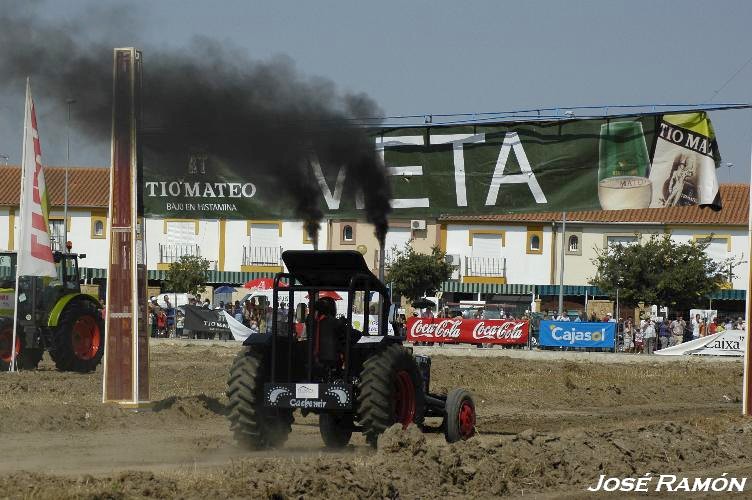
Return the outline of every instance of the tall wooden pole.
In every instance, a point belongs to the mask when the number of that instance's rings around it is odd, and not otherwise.
[[[114,50],[112,138],[112,160],[109,209],[110,221],[105,330],[106,339],[104,361],[103,402],[115,402],[128,407],[141,407],[150,400],[146,287],[147,279],[143,224],[143,205],[140,193],[141,171],[137,143],[137,135],[140,118],[141,53],[133,48]]]

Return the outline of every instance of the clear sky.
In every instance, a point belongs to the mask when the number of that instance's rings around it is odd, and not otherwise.
[[[143,48],[147,68],[150,47],[184,48],[194,36],[206,36],[243,49],[254,59],[264,60],[282,54],[290,57],[304,74],[326,77],[343,89],[368,93],[387,115],[455,113],[610,104],[732,102],[752,102],[752,61],[752,31],[752,1],[473,1],[469,2],[421,1],[240,1],[143,0],[130,2],[139,14],[139,24],[112,43]],[[720,182],[748,182],[750,177],[750,149],[752,142],[752,110],[712,112],[723,161],[735,165],[719,170]],[[36,94],[44,159],[47,164],[65,163],[65,114]],[[11,164],[19,161],[21,145],[22,102],[6,87],[0,89],[0,154],[9,155]],[[106,165],[109,161],[109,144],[93,144],[74,130],[72,137],[71,163],[79,165]],[[40,11],[49,19],[75,18],[95,4],[84,0],[43,1]],[[99,0],[99,8],[125,3]],[[91,26],[90,36],[100,33],[98,26]],[[736,77],[722,87],[741,68]]]

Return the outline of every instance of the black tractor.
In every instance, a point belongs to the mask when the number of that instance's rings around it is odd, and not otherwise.
[[[270,334],[250,334],[230,369],[227,389],[230,426],[238,443],[250,449],[281,446],[286,440],[297,409],[304,415],[318,413],[320,433],[327,448],[340,448],[348,445],[353,432],[362,432],[370,445],[375,446],[379,437],[387,428],[399,422],[404,427],[414,423],[424,431],[443,431],[449,443],[469,438],[475,434],[475,406],[469,391],[456,388],[444,397],[429,393],[431,359],[426,356],[413,356],[411,349],[403,346],[403,338],[389,333],[388,324],[391,305],[387,288],[370,272],[362,255],[354,251],[285,251],[282,257],[289,272],[277,274],[274,280],[272,304],[272,329]],[[443,417],[440,427],[429,427],[425,422],[426,417]],[[333,296],[345,301],[347,310],[338,312]],[[304,295],[308,304],[293,305]],[[371,300],[375,293],[379,296],[378,307]]]
[[[0,252],[0,369],[7,370],[12,360],[14,300],[18,299],[17,326],[15,339],[16,365],[18,369],[35,369],[42,359],[45,349],[49,352],[57,368],[64,371],[92,372],[101,361],[104,350],[104,324],[101,313],[102,307],[96,298],[81,292],[78,259],[86,256],[73,253],[53,252],[57,273],[57,278],[21,276],[19,280],[19,290],[15,291],[17,254],[13,252]]]

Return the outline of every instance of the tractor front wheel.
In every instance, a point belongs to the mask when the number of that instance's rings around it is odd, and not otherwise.
[[[379,436],[388,428],[397,422],[405,428],[412,423],[419,425],[423,423],[425,407],[425,396],[423,386],[423,380],[416,361],[408,351],[399,345],[391,345],[382,351],[373,355],[364,363],[360,383],[360,390],[358,398],[358,418],[368,443],[375,447]]]
[[[16,365],[17,369],[30,370],[36,368],[41,360],[43,355],[43,349],[26,349],[21,335],[17,335],[15,340],[17,345],[15,349],[17,362]],[[13,330],[11,325],[7,325],[0,330],[0,370],[8,370],[10,366],[12,357],[11,348],[13,344]]]
[[[446,417],[444,421],[444,431],[447,442],[451,443],[463,440],[467,440],[475,434],[476,416],[474,402],[470,393],[464,389],[458,388],[453,390],[448,394],[445,406]]]
[[[263,401],[263,385],[267,379],[263,361],[261,355],[243,352],[235,358],[229,374],[227,391],[230,427],[238,444],[249,449],[261,449],[269,447],[279,447],[286,441],[293,421],[292,410],[284,409],[265,408]]]
[[[352,414],[321,413],[319,416],[319,425],[320,433],[325,444],[329,448],[337,449],[345,447],[350,441],[354,426]]]
[[[54,333],[53,348],[50,353],[58,369],[62,371],[90,372],[96,369],[101,360],[104,350],[104,325],[98,310],[87,303],[70,304],[63,312],[58,327]]]

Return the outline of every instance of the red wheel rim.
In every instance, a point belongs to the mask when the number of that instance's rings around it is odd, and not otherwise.
[[[90,316],[81,316],[73,326],[72,333],[72,345],[74,353],[78,359],[89,360],[94,358],[97,354],[100,348],[101,340],[100,328],[96,320]]]
[[[13,343],[13,333],[12,328],[7,328],[0,333],[0,360],[6,363],[10,363],[12,359],[11,347]],[[15,349],[16,357],[21,349],[21,341],[19,336],[16,336]]]
[[[397,422],[402,424],[404,429],[414,420],[416,409],[415,387],[410,373],[404,370],[402,370],[396,373],[395,390],[395,417]]]
[[[465,440],[473,436],[475,432],[475,428],[476,418],[474,406],[469,401],[465,400],[461,404],[458,417],[460,435],[464,441]]]

